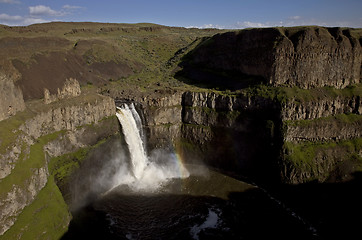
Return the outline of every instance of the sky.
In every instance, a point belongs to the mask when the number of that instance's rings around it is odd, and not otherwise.
[[[209,28],[224,28],[229,29],[255,27],[313,25],[328,26],[341,26],[362,28],[362,0],[176,0],[160,0],[156,1],[144,0],[73,0],[0,0],[0,24],[12,26],[21,26],[39,23],[55,21],[80,22],[80,21],[95,22],[124,23],[154,23],[169,26]]]

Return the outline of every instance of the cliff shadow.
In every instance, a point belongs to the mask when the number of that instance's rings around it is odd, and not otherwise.
[[[269,189],[276,197],[293,210],[304,219],[312,224],[317,230],[322,239],[354,239],[361,234],[360,230],[362,225],[362,197],[360,193],[362,185],[362,172],[354,172],[352,179],[346,182],[328,183],[320,183],[314,182],[295,185],[284,185],[274,186]]]
[[[178,80],[187,84],[196,86],[202,88],[219,90],[223,91],[227,90],[234,91],[267,82],[266,79],[260,76],[246,74],[238,69],[237,58],[236,54],[238,54],[236,49],[232,49],[233,46],[226,39],[225,46],[221,46],[219,42],[215,42],[213,38],[206,38],[191,51],[182,57],[180,62],[177,67],[174,76]],[[213,52],[217,49],[217,53]]]

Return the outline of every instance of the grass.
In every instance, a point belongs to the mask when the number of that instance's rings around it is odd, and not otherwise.
[[[359,153],[362,149],[362,138],[355,138],[357,139],[346,140],[338,142],[331,141],[329,142],[309,142],[297,143],[285,142],[283,147],[286,154],[286,159],[296,167],[303,169],[307,168],[311,169],[315,169],[317,164],[315,160],[317,152],[323,152],[328,149],[333,149],[343,151],[345,159],[356,157],[356,153]],[[357,156],[362,164],[362,158]]]
[[[66,196],[62,196],[56,183],[60,186],[67,184],[67,179],[71,174],[87,156],[91,150],[107,141],[105,139],[92,146],[80,149],[75,152],[54,158],[50,159],[48,164],[49,174],[48,181],[46,185],[38,194],[36,198],[31,204],[24,208],[14,224],[0,239],[36,239],[59,239],[65,233],[70,219],[70,215],[65,200]],[[11,174],[0,181],[0,199],[12,189],[15,184],[17,186],[27,192],[25,185],[28,179],[34,174],[34,170],[46,166],[44,149],[45,144],[57,138],[65,132],[60,131],[39,138],[36,143],[30,146],[30,152],[21,156]],[[96,126],[87,125],[86,128],[93,128]],[[110,119],[111,117],[103,119],[105,120]]]
[[[9,147],[13,146],[18,137],[21,132],[18,128],[28,119],[29,119],[34,116],[34,113],[33,113],[27,109],[25,111],[19,112],[17,114],[10,118],[0,121],[0,154],[4,154]]]
[[[33,203],[23,209],[21,213],[17,218],[15,223],[4,235],[0,236],[0,240],[13,239],[29,240],[38,239],[60,239],[67,230],[70,219],[71,218],[68,209],[68,207],[64,201],[61,193],[55,183],[52,177],[50,177],[46,185],[39,193]]]
[[[51,159],[48,166],[50,174],[55,181],[58,186],[61,190],[64,190],[69,182],[69,178],[73,172],[77,170],[80,166],[83,161],[89,154],[92,150],[105,143],[107,139],[103,139],[96,144],[88,147],[82,148],[77,151],[70,153],[57,157]],[[63,192],[63,197],[65,201],[69,201],[69,193],[66,191]]]
[[[1,180],[0,185],[0,199],[4,198],[4,195],[11,191],[14,185],[20,186],[22,189],[30,177],[34,174],[33,170],[38,169],[44,167],[46,163],[45,160],[45,154],[43,150],[44,145],[58,137],[62,132],[57,132],[39,138],[36,143],[30,146],[30,151],[28,155],[23,153],[11,173],[3,179]]]

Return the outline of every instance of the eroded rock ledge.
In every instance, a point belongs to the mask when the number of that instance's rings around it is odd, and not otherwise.
[[[360,74],[362,55],[360,40],[354,33],[353,29],[314,27],[295,27],[293,28],[278,28],[254,29],[218,34],[206,41],[197,48],[189,56],[189,60],[186,66],[191,65],[191,67],[212,69],[217,72],[228,71],[263,77],[272,86],[297,86],[301,88],[308,89],[317,87],[330,86],[340,89],[360,82]]]
[[[149,130],[149,144],[153,147],[158,147],[171,142],[184,148],[184,152],[196,152],[189,158],[196,157],[202,158],[208,163],[217,167],[234,166],[233,170],[244,169],[243,173],[248,174],[254,177],[262,173],[272,173],[276,175],[285,183],[299,183],[313,180],[326,181],[330,173],[354,154],[360,154],[358,149],[353,150],[352,146],[358,147],[357,143],[361,136],[362,121],[361,114],[361,99],[359,95],[347,96],[327,96],[301,101],[292,97],[282,101],[260,96],[228,95],[211,92],[178,92],[159,98],[144,98],[139,100],[144,108],[146,123]],[[306,161],[297,163],[297,155],[300,148],[308,148],[314,154],[303,157]]]
[[[109,117],[114,116],[115,110],[115,105],[113,99],[107,97],[91,94],[93,95],[83,95],[70,99],[56,102],[46,105],[36,102],[27,103],[27,109],[22,113],[17,113],[23,116],[14,115],[14,119],[10,118],[5,121],[0,122],[2,128],[8,128],[9,135],[12,140],[11,142],[1,143],[2,151],[6,151],[0,155],[1,170],[0,193],[0,233],[1,235],[13,225],[17,218],[24,208],[32,203],[38,194],[44,187],[47,183],[49,177],[48,162],[50,158],[56,157],[76,151],[81,148],[87,147],[95,144],[100,140],[118,132],[119,128],[117,120]],[[11,130],[12,123],[17,121],[17,117],[21,119],[28,118],[17,128]]]

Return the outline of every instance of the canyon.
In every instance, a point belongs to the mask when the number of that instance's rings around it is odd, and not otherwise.
[[[19,27],[0,26],[1,37],[0,84],[0,239],[57,239],[63,236],[72,217],[69,211],[69,180],[92,150],[113,136],[123,138],[116,116],[116,106],[124,102],[133,102],[141,116],[146,132],[148,148],[172,148],[190,164],[204,164],[231,176],[247,180],[268,189],[297,186],[313,183],[347,183],[355,180],[362,169],[361,65],[362,61],[361,29],[310,27],[247,29],[239,31],[187,29],[143,24],[139,25],[87,23],[50,23]],[[18,51],[20,43],[24,51]],[[36,223],[31,218],[40,219]]]

